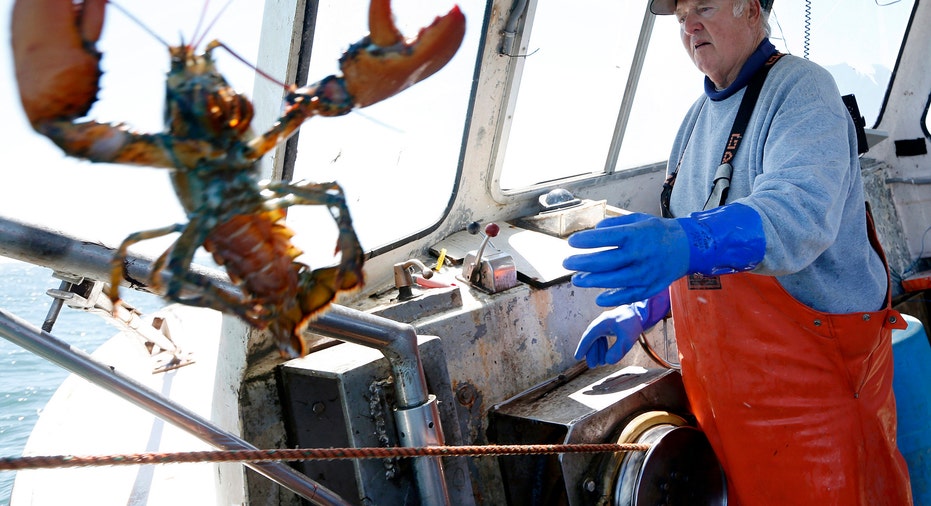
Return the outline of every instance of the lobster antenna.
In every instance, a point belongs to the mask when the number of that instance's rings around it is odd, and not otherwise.
[[[198,40],[195,38],[194,44],[191,47],[198,47],[214,25],[220,18],[227,8],[232,4],[234,0],[227,0],[227,1],[213,19],[207,26],[203,33]],[[204,10],[206,11],[206,6],[207,2],[205,2],[205,6]]]
[[[271,82],[282,87],[284,90],[291,90],[292,87],[282,82],[260,69],[258,67],[247,60],[225,44],[219,41],[214,41],[209,45],[208,49],[219,47],[225,50],[232,56],[253,70],[259,75]]]
[[[203,22],[206,16],[206,14],[209,4],[209,0],[204,0],[202,10],[192,35],[192,40],[197,40],[200,29]],[[195,45],[191,47],[197,47]]]
[[[126,9],[116,2],[108,1],[107,3],[111,5],[139,26],[160,43],[166,47],[172,47],[168,43],[144,23]]]

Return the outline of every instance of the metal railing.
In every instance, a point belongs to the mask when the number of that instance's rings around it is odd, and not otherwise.
[[[399,427],[405,428],[404,446],[417,447],[444,444],[435,397],[429,395],[417,345],[417,334],[412,326],[333,304],[327,312],[311,323],[309,329],[317,333],[379,350],[388,360],[395,379],[398,406],[395,417]],[[254,446],[140,384],[97,362],[93,358],[9,313],[0,309],[0,336],[104,388],[220,449],[231,450],[255,450]],[[0,255],[50,268],[55,271],[100,280],[108,280],[115,249],[92,241],[84,240],[36,226],[0,217]],[[347,504],[344,500],[318,483],[279,462],[270,462],[244,464],[315,504]],[[417,484],[423,504],[449,504],[449,497],[440,457],[417,457],[414,463]],[[150,293],[157,293],[148,286],[153,259],[128,254],[124,262],[125,278],[133,280],[132,288]],[[222,290],[237,294],[238,290],[222,271],[194,265],[191,269],[192,277],[205,279]],[[170,281],[170,273],[163,273],[163,283],[167,286]],[[189,293],[197,293],[194,286]]]

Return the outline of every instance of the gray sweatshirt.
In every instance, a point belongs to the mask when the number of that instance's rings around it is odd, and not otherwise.
[[[841,313],[877,310],[884,305],[887,283],[885,267],[868,242],[863,191],[854,126],[831,75],[816,64],[787,54],[771,68],[739,149],[732,163],[734,170],[727,202],[741,202],[757,211],[762,219],[766,241],[765,259],[753,270],[754,274],[774,276],[790,295],[805,305],[822,312]],[[669,158],[670,172],[681,161],[670,205],[674,216],[681,217],[702,209],[712,187],[712,181],[745,89],[717,102],[703,95],[691,108],[681,126]]]

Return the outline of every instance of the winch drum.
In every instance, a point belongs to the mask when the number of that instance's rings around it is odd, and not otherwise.
[[[625,428],[618,439],[618,443],[636,443],[652,445],[648,452],[628,452],[622,455],[615,477],[612,504],[618,506],[689,505],[727,505],[727,497],[725,476],[704,434],[697,428],[686,425],[686,421],[679,417],[665,412],[647,412],[633,419]]]

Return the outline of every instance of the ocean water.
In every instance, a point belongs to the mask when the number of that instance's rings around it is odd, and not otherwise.
[[[0,457],[21,456],[30,434],[46,403],[69,373],[65,370],[23,349],[0,337]],[[0,307],[41,328],[53,299],[46,294],[47,289],[59,287],[61,281],[53,277],[50,269],[0,258]],[[64,306],[51,333],[60,339],[89,353],[118,332],[117,328],[98,315],[72,309]],[[165,305],[158,297],[124,289],[123,295],[127,302],[145,313],[151,312]],[[0,506],[9,504],[15,473],[0,471]]]

